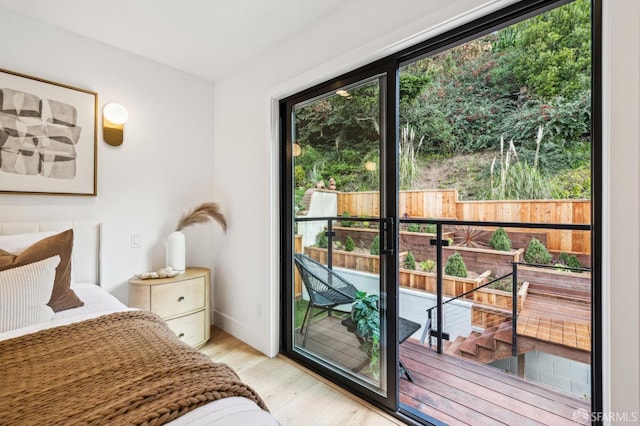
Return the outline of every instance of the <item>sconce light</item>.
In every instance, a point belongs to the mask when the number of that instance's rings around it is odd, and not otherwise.
[[[124,106],[116,103],[108,103],[103,110],[103,137],[106,143],[112,146],[118,146],[122,144],[123,140],[124,123],[128,120],[128,112]]]
[[[294,157],[297,157],[301,155],[302,151],[302,149],[300,145],[296,143],[294,143],[292,152]]]
[[[366,170],[371,172],[376,171],[377,168],[377,164],[375,162],[371,161],[367,161],[364,166]]]

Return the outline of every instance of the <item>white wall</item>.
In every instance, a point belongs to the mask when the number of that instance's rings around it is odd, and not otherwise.
[[[444,27],[432,28],[431,35],[451,26],[449,19],[466,11],[469,15],[460,19],[466,22],[479,12],[473,8],[486,3],[480,0],[461,0],[454,2],[418,1],[392,2],[360,0],[346,3],[338,16],[328,17],[344,24],[328,27],[321,22],[301,33],[295,38],[216,81],[215,112],[215,190],[230,211],[234,225],[216,274],[216,322],[267,354],[274,355],[278,349],[278,249],[279,229],[276,111],[277,99],[388,54],[429,35],[428,28],[445,21]],[[605,0],[605,129],[604,182],[603,195],[609,206],[604,211],[604,269],[603,284],[606,300],[605,308],[605,410],[640,412],[639,274],[638,259],[640,255],[638,224],[639,220],[638,168],[640,161],[638,120],[640,99],[638,66],[640,41],[638,35],[640,20],[637,0]],[[487,12],[500,2],[488,2]],[[241,159],[243,168],[229,159]]]
[[[164,267],[164,241],[183,213],[197,203],[214,200],[213,183],[213,84],[206,81],[57,28],[0,9],[0,67],[17,72],[93,91],[98,93],[100,124],[102,119],[101,108],[108,102],[121,102],[129,111],[129,121],[125,127],[124,145],[112,148],[103,142],[101,128],[98,137],[98,197],[86,197],[0,194],[0,221],[74,219],[98,219],[104,224],[102,285],[126,303],[127,281],[133,274]],[[188,264],[213,267],[216,255],[227,238],[211,224],[185,230],[188,240]],[[130,233],[141,233],[143,248],[131,249]]]

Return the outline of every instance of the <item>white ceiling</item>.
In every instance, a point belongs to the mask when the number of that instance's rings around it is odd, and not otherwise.
[[[242,64],[282,42],[299,31],[337,10],[343,0],[112,0],[105,1],[87,0],[0,0],[0,6],[13,11],[71,31],[190,73],[212,81]]]

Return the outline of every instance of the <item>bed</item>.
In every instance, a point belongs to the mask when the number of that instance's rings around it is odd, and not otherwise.
[[[208,357],[180,341],[159,317],[152,313],[127,307],[100,287],[100,224],[92,221],[76,222],[22,222],[0,223],[0,384],[0,424],[78,424],[221,425],[278,425],[259,395],[227,365],[214,362]]]

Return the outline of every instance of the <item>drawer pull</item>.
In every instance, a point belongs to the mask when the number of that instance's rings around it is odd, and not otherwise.
[[[184,333],[181,333],[177,336],[180,338],[184,337]]]
[[[184,300],[184,298],[185,297],[181,296],[178,298],[178,302],[180,302]]]

